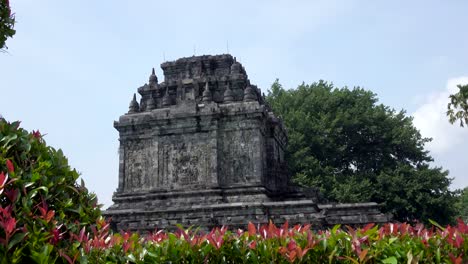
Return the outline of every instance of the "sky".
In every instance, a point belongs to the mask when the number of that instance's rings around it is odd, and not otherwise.
[[[111,197],[117,186],[118,176],[118,134],[112,122],[128,111],[128,105],[137,88],[147,82],[152,66],[161,81],[160,63],[194,55],[231,53],[244,65],[252,83],[257,84],[265,93],[277,77],[284,88],[294,88],[303,82],[312,83],[322,79],[334,83],[338,88],[359,86],[377,93],[380,102],[397,110],[404,109],[414,118],[414,124],[424,136],[434,138],[426,147],[434,159],[433,165],[449,170],[453,189],[468,187],[468,155],[468,129],[449,124],[445,115],[448,95],[457,91],[456,84],[468,83],[468,41],[466,13],[468,1],[333,1],[143,1],[103,0],[60,1],[12,0],[11,6],[16,15],[16,35],[7,41],[8,51],[0,54],[0,114],[10,121],[21,120],[23,128],[40,130],[49,145],[63,150],[71,165],[80,172],[89,189],[97,194],[100,202],[106,207],[112,204]]]

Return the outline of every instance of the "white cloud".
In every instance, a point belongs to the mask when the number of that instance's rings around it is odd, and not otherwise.
[[[424,137],[429,137],[434,140],[426,145],[430,151],[436,154],[441,154],[449,152],[458,147],[464,143],[468,143],[468,128],[462,128],[455,124],[450,124],[446,115],[448,100],[449,95],[458,91],[457,84],[468,84],[468,76],[461,76],[463,77],[452,78],[447,81],[446,90],[433,93],[427,97],[423,103],[413,114],[414,120],[414,124],[421,132]]]

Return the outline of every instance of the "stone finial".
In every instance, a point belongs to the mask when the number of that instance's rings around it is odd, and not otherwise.
[[[202,96],[202,102],[209,103],[212,101],[212,95],[209,89],[209,85],[208,80],[205,85],[205,86]]]
[[[165,93],[162,99],[162,106],[170,106],[171,104],[171,102],[169,94],[169,88],[167,88]]]
[[[251,86],[247,86],[247,87],[244,91],[244,101],[248,102],[255,101],[257,100],[257,96],[255,92]]]
[[[234,95],[231,89],[230,90],[230,86],[228,82],[227,87],[225,91],[223,96],[225,97],[223,99],[224,103],[229,103],[234,101]]]
[[[149,84],[150,86],[157,85],[158,81],[157,77],[155,73],[155,69],[153,67],[152,69],[152,73],[149,78]]]
[[[232,64],[230,69],[231,73],[240,73],[242,72],[242,68],[241,64],[234,59],[234,63]]]
[[[151,93],[150,93],[146,103],[146,110],[152,110],[156,108],[156,104],[154,99]]]
[[[130,114],[139,112],[140,108],[139,110],[139,105],[136,99],[136,94],[134,93],[132,101],[130,102],[129,109],[128,113]]]

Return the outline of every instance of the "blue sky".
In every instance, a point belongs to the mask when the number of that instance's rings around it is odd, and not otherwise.
[[[99,200],[107,206],[111,204],[111,196],[117,185],[118,157],[118,133],[113,127],[113,121],[126,112],[133,93],[146,81],[153,66],[161,80],[160,62],[188,56],[226,53],[227,49],[243,63],[252,82],[257,84],[265,92],[277,77],[285,88],[292,88],[303,82],[310,83],[321,79],[333,82],[337,86],[360,86],[377,93],[381,102],[396,109],[406,109],[424,136],[433,137],[433,141],[427,146],[435,160],[434,165],[450,170],[450,177],[454,178],[453,189],[468,186],[466,149],[468,149],[468,129],[449,125],[444,115],[448,94],[455,89],[456,83],[468,83],[468,23],[466,19],[467,1],[226,1],[58,1],[43,1],[23,0],[10,3],[17,19],[17,34],[7,42],[8,53],[0,53],[0,113],[9,120],[21,120],[24,128],[37,129],[46,134],[45,139],[52,146],[63,149],[73,167],[80,171],[89,188],[98,194]]]

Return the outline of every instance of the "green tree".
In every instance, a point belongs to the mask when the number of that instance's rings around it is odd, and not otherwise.
[[[345,88],[337,89],[332,84],[322,81],[308,85],[302,84],[297,89],[285,90],[276,80],[268,94],[267,100],[274,112],[282,117],[288,130],[289,142],[287,153],[288,166],[296,182],[302,185],[319,187],[326,200],[341,202],[356,202],[373,201],[383,204],[383,211],[392,213],[396,220],[405,221],[432,219],[444,224],[452,220],[457,213],[454,204],[456,200],[456,193],[449,190],[450,180],[447,172],[437,167],[429,167],[432,158],[423,147],[431,139],[423,138],[418,130],[413,126],[411,117],[406,116],[405,111],[396,111],[378,102],[375,93],[358,88],[351,89]]]
[[[449,123],[454,124],[457,120],[460,122],[460,126],[464,128],[464,125],[468,124],[468,84],[466,85],[458,85],[459,91],[454,94],[449,96],[450,101],[448,104],[447,116],[449,117]]]
[[[7,48],[6,43],[7,38],[12,37],[16,32],[14,29],[15,18],[11,11],[10,5],[9,4],[9,0],[0,0],[0,50]]]
[[[458,207],[460,211],[459,216],[460,218],[464,220],[465,223],[468,223],[468,187],[465,187],[462,191],[459,198]]]

